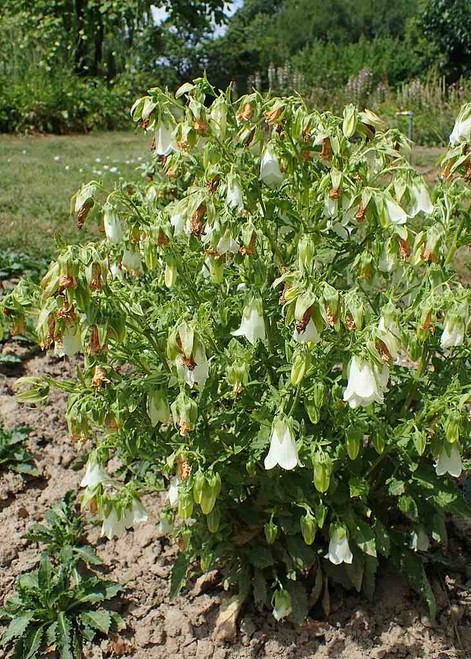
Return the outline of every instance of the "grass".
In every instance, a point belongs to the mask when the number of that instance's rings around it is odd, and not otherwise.
[[[140,132],[135,134],[131,132],[118,132],[71,136],[37,136],[23,137],[0,135],[0,250],[11,249],[31,256],[50,255],[54,249],[54,237],[57,232],[67,242],[77,242],[93,235],[93,227],[86,227],[81,233],[77,230],[74,217],[69,214],[70,198],[82,183],[93,179],[100,180],[109,188],[120,176],[130,181],[139,179],[142,175],[136,168],[148,159],[150,139]],[[109,172],[113,166],[119,168],[117,173]]]

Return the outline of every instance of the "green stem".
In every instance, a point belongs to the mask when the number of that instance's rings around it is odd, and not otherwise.
[[[456,251],[457,247],[457,243],[465,224],[465,217],[464,214],[458,226],[453,239],[452,244],[449,251],[444,264],[446,267],[450,264],[453,257]]]

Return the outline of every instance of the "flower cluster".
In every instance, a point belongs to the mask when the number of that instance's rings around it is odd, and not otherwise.
[[[152,182],[132,189],[123,184],[110,191],[92,181],[74,197],[78,223],[96,220],[104,229],[104,240],[88,245],[64,247],[39,288],[20,288],[6,298],[5,311],[12,322],[34,319],[38,341],[44,347],[69,356],[82,352],[84,360],[79,381],[65,385],[70,394],[67,418],[73,436],[97,443],[83,482],[86,498],[104,518],[103,533],[109,537],[147,516],[137,501],[139,491],[168,491],[158,528],[171,534],[181,551],[177,570],[198,560],[203,571],[217,565],[245,593],[253,586],[258,605],[271,605],[276,618],[301,617],[299,589],[307,573],[322,575],[337,570],[358,589],[370,590],[381,555],[420,571],[411,582],[426,584],[419,557],[423,543],[444,540],[444,514],[463,511],[465,505],[452,478],[461,475],[470,431],[469,318],[470,293],[453,269],[454,255],[469,238],[471,193],[466,184],[469,110],[459,118],[445,162],[446,175],[432,192],[407,159],[409,141],[371,112],[348,106],[342,118],[309,110],[298,98],[266,98],[254,91],[233,104],[229,94],[216,94],[205,78],[182,86],[175,96],[156,88],[133,105],[132,116],[151,135],[156,173]],[[24,401],[44,400],[44,385],[29,381],[20,395]],[[104,465],[118,457],[121,467],[110,479]]]

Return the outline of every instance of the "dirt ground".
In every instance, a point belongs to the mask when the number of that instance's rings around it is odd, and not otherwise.
[[[169,600],[169,575],[176,552],[166,539],[159,537],[156,528],[159,504],[158,498],[149,497],[144,501],[152,514],[149,521],[117,540],[99,539],[99,528],[92,528],[90,538],[104,562],[108,576],[128,587],[117,606],[125,619],[127,628],[119,637],[99,641],[85,652],[87,659],[115,656],[149,659],[195,658],[200,659],[251,659],[267,657],[285,659],[339,659],[422,658],[439,659],[471,657],[471,575],[438,575],[433,582],[439,613],[435,622],[430,621],[417,596],[412,593],[400,577],[392,573],[381,577],[373,603],[336,587],[331,587],[331,613],[327,620],[317,608],[312,612],[315,617],[300,628],[288,622],[276,623],[269,613],[261,616],[250,603],[242,609],[236,641],[229,645],[214,639],[215,623],[222,601],[227,595],[218,584],[210,583],[206,589],[191,581],[176,600]],[[41,409],[29,409],[14,402],[12,386],[17,376],[49,373],[58,377],[70,374],[71,366],[67,362],[40,355],[31,358],[15,371],[0,366],[0,419],[9,428],[22,423],[32,427],[28,445],[43,476],[39,478],[26,478],[10,472],[0,472],[0,604],[11,594],[15,578],[29,566],[38,549],[28,545],[22,536],[31,523],[42,519],[44,510],[79,483],[82,473],[69,468],[76,454],[64,424],[65,396],[54,391],[47,405]]]

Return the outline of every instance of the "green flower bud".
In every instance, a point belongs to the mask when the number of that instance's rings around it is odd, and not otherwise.
[[[210,277],[212,282],[219,284],[223,283],[224,277],[224,263],[222,258],[210,258]]]
[[[277,621],[278,621],[290,615],[292,611],[292,604],[291,597],[288,592],[283,588],[281,588],[275,592],[272,599],[273,611],[273,615]]]
[[[185,356],[188,358],[192,355],[194,346],[195,336],[194,328],[184,321],[178,328],[178,334],[182,350]]]
[[[346,432],[346,444],[347,452],[351,460],[355,460],[358,456],[363,438],[363,433],[360,429],[350,426]]]
[[[310,365],[310,354],[308,350],[298,350],[295,354],[292,367],[291,374],[291,385],[296,386],[301,383],[305,376],[306,372]]]
[[[275,541],[278,533],[278,527],[271,519],[270,522],[266,523],[264,527],[265,536],[268,544],[274,544]]]
[[[159,422],[164,424],[168,422],[170,417],[170,412],[167,398],[164,392],[160,390],[156,390],[148,393],[147,404],[147,411],[153,427],[155,427]]]
[[[424,452],[426,447],[427,438],[425,433],[420,431],[416,429],[413,435],[413,441],[418,454],[421,456]]]
[[[422,341],[415,335],[410,335],[408,339],[407,349],[410,359],[414,362],[418,361],[420,358],[422,350]]]
[[[324,403],[325,391],[325,385],[321,382],[316,382],[314,386],[305,399],[304,404],[310,420],[313,424],[317,424],[319,422],[321,409]]]
[[[302,272],[304,270],[310,272],[312,268],[314,257],[314,244],[312,238],[307,235],[303,235],[298,244],[298,250],[299,268]]]
[[[202,471],[198,471],[193,478],[193,497],[196,504],[201,504],[202,495],[204,486],[206,479],[204,474]]]
[[[367,251],[363,251],[360,256],[359,263],[359,268],[360,276],[365,279],[370,279],[373,273],[373,266],[374,262],[373,255]]]
[[[191,493],[187,490],[182,490],[180,487],[179,495],[178,510],[178,514],[181,519],[186,519],[190,518],[193,512],[193,497]]]
[[[211,533],[215,533],[218,531],[221,519],[221,513],[219,507],[214,507],[211,512],[207,514],[206,518],[208,529]]]
[[[213,564],[214,558],[214,554],[209,550],[203,550],[200,555],[200,562],[201,570],[204,572],[208,572],[211,568]]]
[[[358,119],[358,115],[357,110],[353,104],[349,104],[344,108],[343,115],[343,119],[342,130],[344,134],[347,139],[351,138],[355,132],[357,124]]]
[[[204,484],[202,489],[201,502],[200,502],[203,513],[207,515],[213,510],[216,501],[221,489],[221,479],[219,473],[206,475]]]
[[[314,483],[316,488],[319,492],[324,493],[328,490],[333,467],[331,459],[326,452],[319,451],[313,456],[314,468]]]
[[[382,454],[384,452],[385,444],[385,437],[383,432],[377,429],[372,433],[371,439],[375,449],[378,454]]]
[[[449,412],[449,413],[444,423],[444,428],[447,441],[451,444],[456,442],[459,440],[461,428],[461,415],[458,410],[453,410]]]
[[[164,277],[165,285],[169,289],[173,288],[176,281],[178,272],[176,259],[170,257],[166,264]]]
[[[244,363],[242,364],[233,364],[229,365],[226,369],[226,377],[229,384],[233,386],[233,392],[237,393],[241,391],[243,387],[247,385],[249,380],[249,368],[248,364]]]
[[[300,518],[300,522],[301,530],[304,540],[307,545],[311,545],[314,541],[316,535],[317,529],[317,525],[315,517],[310,512],[306,512],[306,514]]]
[[[180,429],[180,434],[183,436],[195,428],[198,412],[197,403],[182,391],[171,406],[173,418]]]

